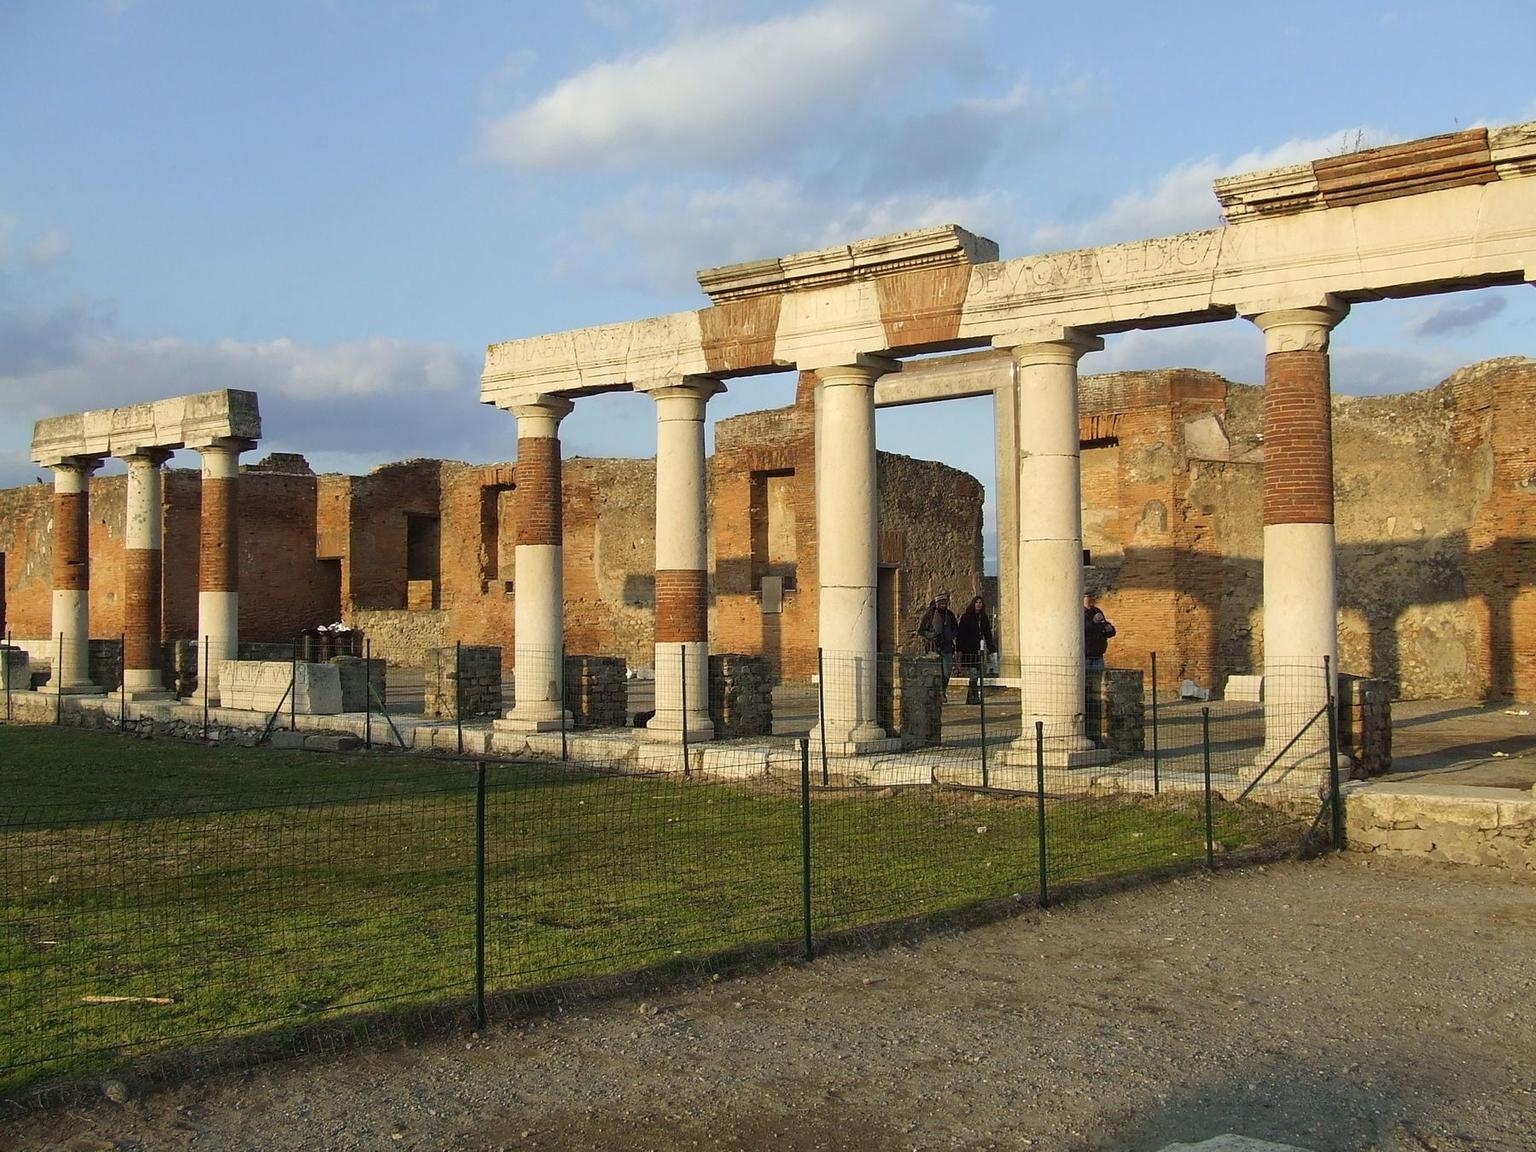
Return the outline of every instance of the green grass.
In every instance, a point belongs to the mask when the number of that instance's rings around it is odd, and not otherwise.
[[[473,990],[475,914],[475,769],[461,762],[395,755],[343,755],[204,747],[64,729],[3,727],[0,735],[0,1096],[45,1077],[214,1037],[240,1036],[370,1009],[462,1002]],[[799,937],[802,930],[801,816],[797,783],[706,784],[673,776],[612,777],[554,765],[492,765],[487,788],[486,970],[490,992],[511,990]],[[811,809],[813,928],[824,934],[1037,890],[1036,802],[955,790],[915,788],[818,792]],[[1197,798],[1052,803],[1047,810],[1051,888],[1082,881],[1176,867],[1204,860],[1204,813]],[[1296,835],[1292,823],[1265,807],[1219,806],[1216,838],[1225,851]],[[84,996],[166,997],[171,1003],[86,1004]]]

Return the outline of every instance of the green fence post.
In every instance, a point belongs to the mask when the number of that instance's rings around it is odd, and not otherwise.
[[[1211,772],[1210,715],[1209,706],[1203,706],[1202,711],[1202,728],[1205,832],[1207,864],[1209,868],[1214,868],[1213,815]]]
[[[1157,689],[1158,685],[1157,666],[1157,655],[1155,651],[1151,653],[1151,690],[1152,736],[1153,746],[1152,757],[1154,776],[1154,794],[1160,793],[1160,747],[1158,725],[1159,721]]]
[[[10,653],[12,636],[7,630],[5,641],[6,651],[2,657],[6,662],[4,668],[6,695],[6,717],[8,723],[12,720],[11,680],[13,669]]]
[[[1333,850],[1342,851],[1344,844],[1344,824],[1340,793],[1339,762],[1339,737],[1336,713],[1336,687],[1329,655],[1324,655],[1324,663],[1329,743],[1329,803],[1331,807],[1331,837]]]
[[[291,677],[289,698],[290,718],[290,731],[296,731],[296,685],[298,654],[298,637],[294,639],[291,655]]]
[[[475,960],[474,991],[474,1014],[477,1028],[483,1028],[486,1022],[485,1001],[485,928],[486,862],[486,763],[480,760],[477,764],[475,873],[476,895],[474,956]]]
[[[818,675],[818,721],[820,732],[820,742],[822,777],[823,787],[829,786],[829,773],[825,721],[825,681],[823,649],[818,647],[817,657]]]
[[[372,704],[371,673],[371,637],[365,637],[365,649],[364,653],[365,669],[365,748],[371,749],[371,726]]]
[[[1041,908],[1048,906],[1047,835],[1047,827],[1045,801],[1045,779],[1043,745],[1043,722],[1036,720],[1035,725],[1037,783],[1037,828],[1039,883],[1039,904]]]
[[[687,715],[687,652],[686,643],[679,643],[679,653],[680,687],[682,770],[685,777],[689,775]]]
[[[58,637],[56,661],[52,679],[54,688],[55,708],[54,722],[56,726],[62,723],[61,709],[62,703],[62,682],[64,634],[62,631]]]
[[[568,685],[566,670],[567,652],[563,642],[560,651],[560,719],[561,745],[561,760],[566,761],[569,755],[566,718],[569,712],[574,725],[574,715],[569,708]]]
[[[812,918],[810,781],[809,750],[809,737],[800,737],[801,779],[801,844],[802,866],[801,874],[804,957],[807,961],[814,959]]]
[[[463,709],[462,680],[461,640],[455,640],[455,707],[457,750],[458,755],[463,755],[463,726],[462,717]]]
[[[987,742],[985,692],[985,684],[988,652],[985,639],[982,639],[978,653],[978,698],[980,706],[979,719],[980,728],[982,785],[984,789],[989,788],[989,770],[987,754]]]
[[[123,731],[126,725],[126,633],[122,632],[120,636],[119,708],[119,732]]]
[[[209,643],[209,638],[205,635],[203,639],[201,654],[203,659],[202,690],[203,701],[202,734],[204,741],[208,740],[209,709],[209,685],[208,681],[210,664]]]

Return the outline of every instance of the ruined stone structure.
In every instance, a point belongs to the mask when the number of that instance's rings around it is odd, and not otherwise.
[[[1321,714],[1339,653],[1338,514],[1329,343],[1351,306],[1381,298],[1532,281],[1536,248],[1536,124],[1470,131],[1217,181],[1225,227],[1090,250],[1000,260],[995,243],[949,225],[699,273],[708,308],[491,345],[486,354],[480,399],[514,415],[518,454],[510,475],[470,480],[479,531],[449,536],[429,512],[405,513],[405,594],[390,610],[443,611],[443,587],[414,566],[450,540],[490,568],[488,540],[512,539],[510,566],[499,544],[493,577],[510,596],[517,699],[500,730],[535,733],[565,723],[559,660],[580,627],[565,576],[602,567],[567,561],[567,494],[558,427],[574,406],[610,391],[642,391],[655,399],[658,428],[651,535],[652,659],[681,673],[658,681],[653,737],[708,739],[709,527],[716,524],[720,603],[732,606],[715,639],[757,626],[756,646],[789,665],[804,658],[803,641],[777,621],[811,567],[801,523],[813,524],[815,582],[814,639],[838,669],[824,696],[823,727],[838,752],[871,752],[896,745],[876,711],[882,605],[921,599],[912,585],[880,574],[913,537],[886,538],[874,436],[876,407],[990,393],[996,402],[1003,633],[1016,654],[1026,731],[1043,724],[1052,765],[1094,765],[1105,757],[1085,729],[1082,625],[1084,443],[1090,486],[1112,474],[1120,506],[1140,504],[1133,524],[1168,543],[1167,572],[1178,572],[1179,532],[1198,542],[1199,517],[1221,518],[1221,484],[1180,523],[1165,476],[1112,469],[1092,454],[1121,444],[1118,432],[1084,434],[1083,416],[1106,415],[1081,402],[1078,362],[1118,332],[1244,318],[1263,331],[1262,457],[1232,448],[1215,383],[1168,390],[1191,480],[1230,477],[1256,494],[1262,555],[1249,583],[1262,579],[1262,659],[1266,674],[1266,749],[1304,760],[1321,749],[1321,726],[1298,744],[1295,717]],[[722,505],[710,511],[703,434],[710,396],[792,366],[803,374],[797,444],[737,443],[766,464],[745,469],[746,533],[719,548]],[[1526,449],[1511,451],[1512,473],[1500,474],[1495,431],[1487,497],[1473,510],[1466,551],[1485,565],[1478,590],[1502,583],[1489,616],[1489,680],[1520,681],[1526,538],[1505,533],[1506,517],[1523,526]],[[89,452],[73,446],[37,457],[60,469],[52,589],[58,618],[77,624],[89,593],[81,577]],[[360,610],[358,550],[402,548],[398,520],[364,516],[369,491],[317,481],[316,554],[330,560],[343,533],[351,571],[338,577]],[[1225,605],[1200,640],[1181,635],[1176,617],[1214,614],[1179,597],[1200,591],[1177,582],[1168,629],[1182,665],[1217,669]],[[1124,515],[1094,529],[1122,539],[1119,585],[1130,596],[1135,568]],[[205,548],[204,594],[222,591],[219,555]],[[142,632],[145,595],[138,584],[123,608]],[[58,672],[67,686],[82,664],[76,653]],[[783,552],[789,518],[796,522],[794,561]],[[155,543],[135,529],[131,551],[151,551]],[[222,463],[205,470],[205,484],[229,478]],[[205,519],[218,523],[218,502],[204,497]],[[1035,751],[1021,742],[1012,759],[1027,764]],[[738,507],[743,489],[740,468],[730,474]],[[129,499],[129,523],[150,501]],[[432,504],[432,491],[401,497]]]
[[[202,456],[197,635],[203,637],[212,668],[236,657],[238,630],[238,528],[236,478],[239,453],[253,447],[260,434],[260,420],[254,393],[226,390],[41,420],[35,425],[32,460],[55,471],[52,513],[51,613],[46,636],[56,644],[55,665],[48,685],[52,692],[92,692],[96,687],[89,678],[91,532],[89,506],[90,476],[108,456],[122,458],[128,465],[125,495],[120,616],[123,641],[122,694],[138,700],[168,696],[162,673],[163,523],[162,466],[176,448],[193,448]]]

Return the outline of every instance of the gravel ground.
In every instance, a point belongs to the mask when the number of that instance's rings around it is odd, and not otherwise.
[[[730,1149],[793,1152],[815,1149],[1149,1149],[1232,1131],[1324,1150],[1528,1150],[1536,1147],[1536,888],[1510,873],[1345,857],[1182,879],[1022,915],[981,928],[667,992],[577,1005],[487,1032],[279,1065],[12,1121],[0,1149]]]

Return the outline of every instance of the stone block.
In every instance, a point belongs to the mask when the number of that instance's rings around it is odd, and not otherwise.
[[[1127,669],[1106,669],[1087,672],[1085,680],[1085,735],[1097,745],[1118,755],[1142,753],[1145,749],[1145,707],[1142,671]]]
[[[896,733],[900,748],[908,749],[939,745],[942,740],[942,712],[944,693],[940,663],[937,655],[884,655],[878,658],[876,693],[877,722],[887,731]]]
[[[0,645],[0,688],[13,692],[29,690],[31,686],[31,676],[30,657],[24,649],[6,645]]]
[[[275,749],[286,750],[300,750],[304,748],[307,733],[299,731],[292,731],[285,729],[275,729],[270,733],[269,740],[270,746]]]
[[[335,715],[342,711],[340,672],[335,665],[236,660],[220,662],[220,692],[222,707],[271,713],[280,707],[300,715]],[[290,680],[293,686],[291,698],[289,692]]]
[[[1224,690],[1224,700],[1231,701],[1261,703],[1263,699],[1263,676],[1255,674],[1237,674],[1228,676]]]
[[[567,655],[564,665],[566,704],[575,725],[585,728],[623,728],[627,726],[627,663],[622,657]]]
[[[353,750],[361,746],[361,741],[355,735],[332,733],[312,733],[306,735],[302,742],[302,747],[309,751],[332,752],[344,752]]]
[[[715,728],[715,736],[720,739],[772,735],[772,694],[774,683],[772,665],[766,657],[737,654],[716,654],[709,657],[710,691],[710,716]]]

